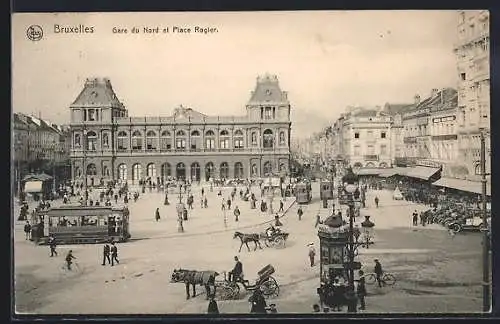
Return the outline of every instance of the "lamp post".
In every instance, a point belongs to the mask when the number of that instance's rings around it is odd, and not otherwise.
[[[343,177],[344,189],[348,194],[349,218],[348,246],[348,250],[347,248],[349,258],[348,269],[348,284],[347,295],[350,302],[348,306],[348,312],[353,313],[357,312],[357,298],[354,289],[354,265],[355,251],[356,247],[354,241],[354,202],[357,197],[355,197],[355,192],[357,191],[358,177],[353,173],[351,168],[349,168],[346,175]]]
[[[373,227],[376,225],[371,221],[370,220],[370,216],[365,216],[365,220],[361,223],[361,225],[363,229],[364,241],[362,242],[361,243],[363,247],[368,248],[370,244],[374,244],[374,243],[371,239],[373,236]]]
[[[483,229],[483,238],[482,243],[483,253],[483,278],[482,282],[483,288],[483,312],[490,312],[490,280],[489,243],[488,231]],[[487,227],[488,222],[487,219],[487,205],[486,198],[487,200],[486,157],[485,138],[484,133],[484,129],[481,127],[480,132],[481,147],[480,154],[481,181],[482,185],[482,222],[484,227]]]

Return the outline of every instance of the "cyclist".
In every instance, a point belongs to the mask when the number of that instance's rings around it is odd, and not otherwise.
[[[380,288],[381,288],[383,283],[385,286],[385,282],[382,279],[383,271],[382,266],[378,259],[375,259],[374,261],[375,263],[374,272],[376,276],[376,279]]]
[[[73,250],[69,250],[68,254],[66,256],[65,260],[67,264],[67,269],[70,270],[71,270],[71,264],[73,263],[72,260],[77,258],[73,256],[72,251]]]

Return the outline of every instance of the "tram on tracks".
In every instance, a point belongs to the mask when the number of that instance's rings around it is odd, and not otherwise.
[[[312,198],[312,192],[311,183],[308,181],[303,181],[305,182],[300,182],[296,184],[295,185],[295,190],[296,202],[299,204],[307,204],[311,202]]]
[[[33,217],[32,221],[35,226],[32,240],[39,244],[46,244],[50,236],[54,237],[58,244],[82,244],[86,243],[121,242],[127,241],[131,236],[129,230],[129,211],[127,207],[81,206],[63,206],[50,209],[36,213]]]
[[[322,180],[320,183],[320,199],[323,200],[329,200],[334,199],[334,182],[330,180]]]

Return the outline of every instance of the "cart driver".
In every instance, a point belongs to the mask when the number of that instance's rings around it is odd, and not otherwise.
[[[228,279],[230,282],[232,281],[236,282],[239,279],[243,279],[242,276],[243,271],[242,264],[239,260],[237,256],[235,256],[234,259],[236,263],[233,269],[234,270],[229,271],[228,275]]]
[[[271,225],[268,229],[267,227],[266,233],[268,237],[272,237],[277,231],[277,230],[271,223]]]

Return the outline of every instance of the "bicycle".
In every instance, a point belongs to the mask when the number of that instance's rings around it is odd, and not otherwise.
[[[396,282],[396,278],[393,274],[389,273],[383,273],[381,277],[381,281],[384,285],[389,286],[393,286]],[[366,283],[371,284],[375,284],[377,281],[376,277],[377,277],[375,273],[369,273],[364,276],[365,280]]]

